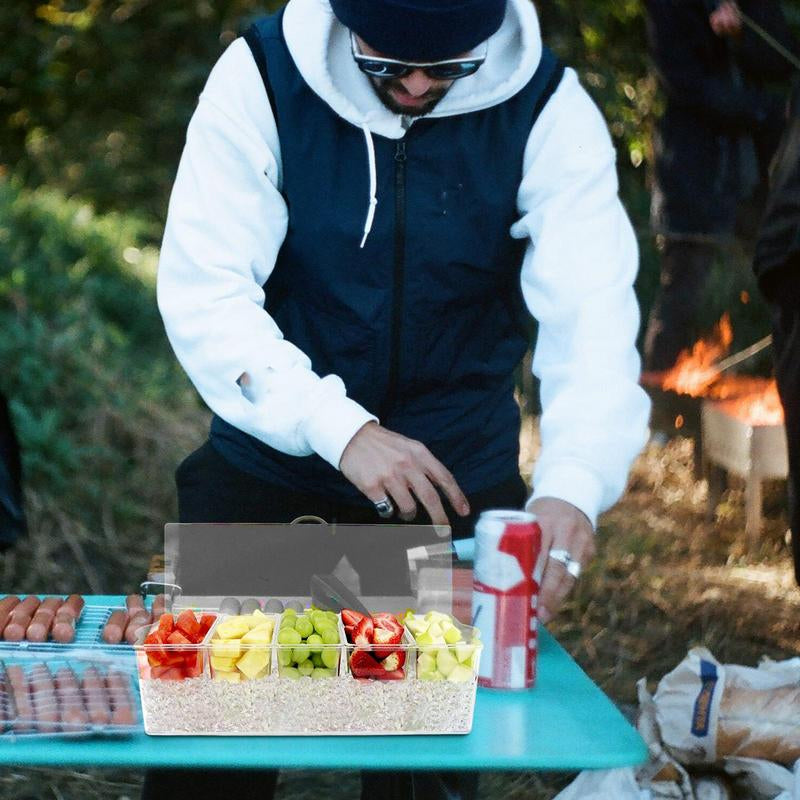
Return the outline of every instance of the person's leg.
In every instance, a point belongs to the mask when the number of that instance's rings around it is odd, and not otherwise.
[[[279,772],[275,770],[232,770],[228,769],[214,770],[154,769],[146,772],[141,798],[145,800],[217,800],[224,798],[269,800],[274,796]]]
[[[786,303],[773,306],[773,344],[776,377],[784,413],[788,448],[789,466],[788,486],[789,494],[789,525],[792,532],[792,545],[796,580],[800,585],[800,311],[793,302],[793,298],[788,297]]]
[[[693,344],[696,338],[697,314],[702,298],[702,293],[715,256],[716,248],[711,244],[666,239],[661,257],[660,286],[649,316],[644,345],[644,368],[649,371],[664,371],[673,366],[680,352]]]

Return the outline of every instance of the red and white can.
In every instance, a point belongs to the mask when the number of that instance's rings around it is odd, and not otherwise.
[[[480,686],[501,689],[520,689],[533,687],[536,676],[537,636],[537,606],[541,574],[541,529],[533,514],[514,510],[490,510],[482,513],[476,525],[473,590],[473,623],[480,631],[483,645],[478,682]]]

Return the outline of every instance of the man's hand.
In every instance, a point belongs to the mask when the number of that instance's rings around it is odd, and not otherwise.
[[[452,475],[430,452],[422,443],[392,432],[370,421],[358,431],[346,446],[341,458],[339,467],[344,476],[374,503],[388,497],[392,499],[401,519],[408,521],[414,519],[417,513],[416,500],[424,506],[434,525],[448,525],[449,523],[436,488],[441,488],[458,514],[465,517],[469,512],[468,502]]]
[[[567,551],[573,559],[585,568],[596,552],[594,532],[589,520],[579,509],[565,501],[554,498],[545,497],[534,500],[530,509],[536,516],[542,530],[542,552],[547,554],[553,549],[562,549]],[[568,573],[564,564],[552,558],[548,558],[545,565],[538,603],[538,617],[545,624],[555,616],[576,580]]]
[[[737,4],[731,0],[723,0],[715,10],[709,15],[709,22],[712,29],[715,34],[720,37],[734,37],[740,35],[742,31],[742,23]]]

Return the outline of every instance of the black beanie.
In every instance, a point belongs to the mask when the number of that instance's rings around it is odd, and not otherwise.
[[[353,31],[371,47],[386,56],[408,61],[425,62],[452,58],[471,50],[494,34],[502,24],[507,0],[330,0],[333,12],[342,24]]]

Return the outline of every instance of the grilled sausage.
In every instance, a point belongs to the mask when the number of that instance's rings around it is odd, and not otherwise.
[[[12,611],[20,602],[18,597],[14,595],[10,595],[0,600],[0,634],[2,634],[5,627],[10,618]]]
[[[7,641],[18,642],[24,639],[28,627],[34,614],[40,605],[39,599],[33,595],[29,595],[23,601],[16,605],[11,613],[11,617],[6,626],[3,632],[3,638]]]
[[[162,614],[166,613],[167,598],[165,594],[158,594],[154,599],[152,606],[152,616],[154,621],[159,619]]]
[[[135,718],[130,689],[130,681],[126,675],[111,668],[106,677],[106,683],[112,706],[112,724],[118,726],[131,726],[135,724]]]
[[[58,730],[59,712],[53,677],[45,663],[34,664],[30,672],[30,683],[37,729],[41,733],[53,733]]]
[[[56,673],[55,680],[56,692],[58,697],[61,723],[63,730],[68,731],[83,730],[87,728],[89,720],[78,680],[73,671],[67,667],[60,667]]]
[[[122,640],[128,620],[127,612],[123,610],[115,610],[110,616],[103,629],[102,636],[103,640],[108,644],[119,644]]]
[[[80,619],[84,606],[84,601],[82,596],[78,594],[72,594],[64,601],[58,612],[62,614],[70,614],[76,621]]]
[[[28,641],[40,643],[47,641],[56,613],[63,603],[63,598],[59,597],[47,597],[39,606],[26,630],[26,637]]]
[[[61,643],[69,643],[73,641],[75,637],[76,623],[76,618],[72,615],[71,611],[64,611],[63,605],[56,614],[54,623],[52,629],[52,637],[54,641]]]
[[[34,731],[35,716],[30,693],[29,682],[22,667],[18,665],[11,665],[6,667],[6,677],[9,690],[9,716],[13,721],[13,731],[18,732]]]
[[[140,594],[134,593],[128,595],[126,598],[126,607],[130,615],[133,615],[136,611],[145,609],[143,600]]]
[[[110,723],[111,715],[108,693],[103,679],[95,667],[87,667],[83,674],[82,685],[83,694],[88,712],[89,719],[93,726],[106,726]]]
[[[130,616],[125,629],[125,641],[129,644],[135,644],[140,628],[149,626],[151,622],[151,614],[147,611],[143,609],[135,612]]]

